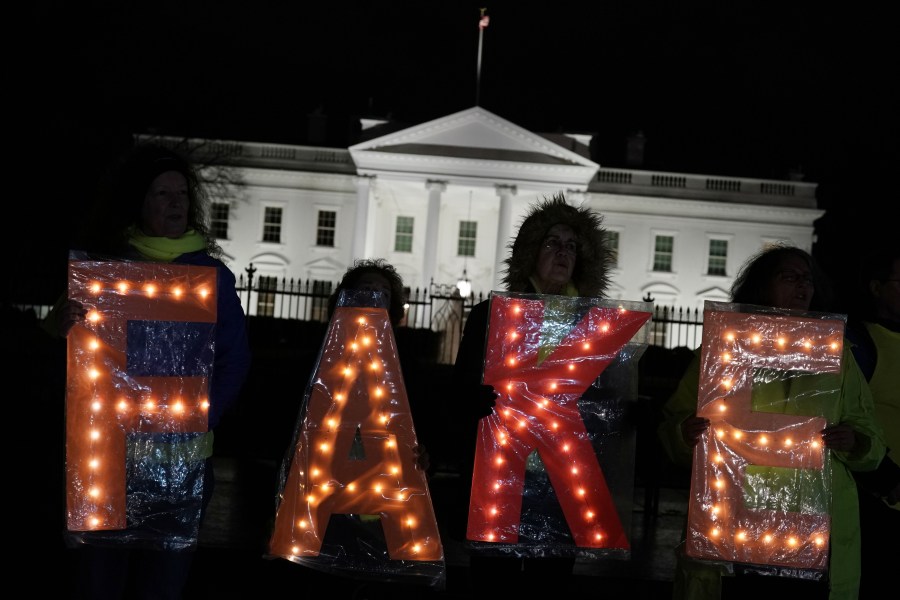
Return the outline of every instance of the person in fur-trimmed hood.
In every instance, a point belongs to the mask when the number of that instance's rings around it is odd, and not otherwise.
[[[502,281],[507,292],[604,298],[609,282],[610,251],[606,243],[601,215],[587,208],[570,205],[562,192],[534,203],[525,215],[511,244]],[[461,488],[447,528],[451,536],[464,541],[479,420],[492,413],[497,395],[492,386],[482,384],[490,298],[474,306],[466,322],[453,371],[456,405],[449,411],[460,443],[459,466]],[[473,554],[470,558],[470,573],[480,594],[509,593],[504,587],[514,581],[530,591],[543,590],[548,586],[559,585],[560,579],[571,575],[575,557],[518,558],[514,557],[486,557]]]
[[[522,222],[514,241],[509,245],[510,255],[505,261],[506,269],[503,282],[508,292],[538,293],[588,297],[605,297],[609,279],[608,273],[611,260],[611,252],[606,243],[601,215],[585,207],[576,207],[569,204],[562,193],[558,193],[533,205]]]

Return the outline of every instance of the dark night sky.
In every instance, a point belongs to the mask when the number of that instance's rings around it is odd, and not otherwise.
[[[697,173],[784,178],[790,168],[801,167],[808,181],[819,182],[819,204],[829,213],[817,223],[818,242],[814,250],[836,280],[847,279],[866,245],[894,234],[881,203],[897,214],[897,187],[887,187],[898,164],[898,38],[885,3],[867,13],[846,15],[847,3],[784,2],[764,7],[758,2],[433,2],[183,2],[46,2],[14,9],[22,12],[7,22],[21,42],[11,54],[14,98],[9,125],[23,140],[16,147],[27,152],[26,181],[38,181],[37,194],[61,203],[50,223],[51,248],[34,251],[34,261],[63,260],[67,240],[98,174],[132,131],[305,144],[307,114],[319,109],[329,116],[330,144],[347,146],[352,117],[390,117],[410,125],[469,108],[475,103],[479,7],[486,6],[492,21],[484,34],[479,105],[531,131],[592,133],[599,137],[597,161],[610,167],[621,163],[625,135],[640,129],[648,137],[646,167]]]

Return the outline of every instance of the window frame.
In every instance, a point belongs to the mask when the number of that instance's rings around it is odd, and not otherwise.
[[[706,275],[718,277],[727,277],[729,240],[721,237],[709,237],[707,247],[707,260]],[[720,255],[713,255],[714,244],[724,244],[724,254]],[[721,265],[716,265],[721,267],[721,272],[713,272],[713,261],[717,262],[721,261]]]
[[[217,239],[228,240],[230,216],[230,202],[214,201],[210,203],[210,234]],[[220,215],[220,210],[224,210],[224,218]],[[224,232],[224,236],[219,234]]]
[[[275,313],[275,305],[278,287],[278,277],[269,275],[260,275],[257,279],[257,291],[256,316],[262,316],[273,317]]]
[[[651,271],[657,273],[674,273],[674,265],[675,235],[672,233],[660,233],[653,233],[653,248],[651,256]],[[659,246],[659,241],[663,238],[669,238],[671,246],[668,250],[661,250]],[[668,262],[668,269],[658,268],[662,266],[661,262]],[[668,261],[660,261],[662,257],[667,257]]]
[[[459,220],[457,244],[457,257],[476,257],[477,237],[478,222],[473,220]],[[464,233],[470,233],[466,230],[470,225],[472,236],[464,236]],[[470,254],[463,251],[469,250],[468,245],[471,244]]]
[[[621,230],[613,229],[607,229],[605,232],[605,242],[610,251],[611,258],[610,263],[610,268],[619,268],[620,264],[619,257],[620,259]],[[610,239],[613,235],[615,239],[615,246],[613,249],[610,245]]]
[[[279,244],[283,243],[284,207],[275,205],[264,205],[262,217],[262,232],[261,242],[266,243]],[[270,220],[270,211],[278,211],[278,221]],[[273,233],[278,235],[269,235]],[[278,239],[269,239],[270,237]]]
[[[317,208],[315,246],[322,248],[335,248],[337,239],[337,227],[338,211],[334,209]],[[323,217],[326,213],[331,215],[332,221],[331,225],[323,224]],[[330,233],[330,243],[322,243],[327,241]]]
[[[404,215],[397,215],[395,219],[394,252],[413,253],[414,231],[415,217]],[[409,229],[406,231],[401,229],[401,220],[404,220],[404,225],[408,220]],[[401,239],[404,243],[401,249]]]
[[[315,321],[326,322],[329,320],[328,307],[329,309],[329,300],[336,287],[333,281],[321,279],[314,279],[310,282],[313,299],[310,309],[310,318]]]

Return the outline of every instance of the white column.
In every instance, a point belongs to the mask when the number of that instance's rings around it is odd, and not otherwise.
[[[422,269],[422,283],[424,288],[430,290],[430,285],[436,275],[437,261],[437,253],[440,223],[441,195],[446,189],[446,182],[435,180],[427,180],[425,186],[429,193],[425,237],[425,248]]]
[[[354,234],[351,246],[351,260],[366,257],[369,244],[367,239],[369,212],[371,181],[375,178],[372,176],[359,176],[356,181],[357,189]]]
[[[494,266],[493,291],[502,289],[501,282],[505,268],[504,262],[508,254],[507,246],[512,240],[513,231],[512,214],[512,197],[518,192],[515,185],[496,185],[495,190],[500,199],[497,229],[497,237]]]

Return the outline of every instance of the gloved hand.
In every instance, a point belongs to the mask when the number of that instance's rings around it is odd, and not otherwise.
[[[686,444],[690,446],[695,446],[698,442],[703,433],[705,433],[709,427],[709,419],[702,417],[698,417],[695,413],[681,423],[681,428],[682,436]]]
[[[827,448],[837,451],[851,452],[857,446],[856,432],[849,423],[841,422],[841,423],[827,427],[821,431],[824,444]]]
[[[65,297],[61,297],[41,322],[41,327],[49,336],[63,338],[67,337],[71,329],[77,324],[85,320],[87,313],[87,309],[79,302]]]
[[[73,300],[68,300],[62,305],[59,323],[59,332],[61,337],[67,337],[69,332],[75,325],[84,321],[87,314],[87,310],[80,302]]]
[[[473,404],[475,413],[480,418],[491,415],[495,406],[498,394],[492,386],[487,384],[483,384],[478,386],[473,398]]]

